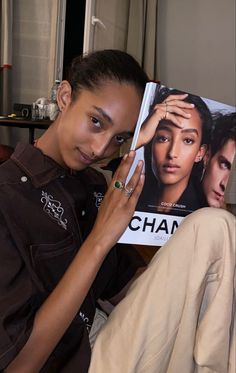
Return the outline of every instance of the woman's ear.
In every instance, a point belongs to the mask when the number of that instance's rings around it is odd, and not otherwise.
[[[72,89],[70,84],[68,81],[64,80],[60,83],[57,94],[57,99],[58,107],[60,112],[64,111],[70,104],[71,102]]]
[[[199,150],[195,159],[195,163],[197,163],[201,161],[202,161],[205,156],[207,152],[208,147],[206,146],[208,145],[204,144],[202,145],[201,145]]]

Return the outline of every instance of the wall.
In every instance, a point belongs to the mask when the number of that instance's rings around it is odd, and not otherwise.
[[[235,67],[236,63],[235,46],[235,0],[158,0],[158,63],[159,79],[166,85],[192,92],[231,105],[235,105],[236,99],[236,76]],[[107,27],[106,31],[99,25],[95,26],[94,42],[93,47],[97,49],[111,47],[124,49],[126,45],[126,32],[129,0],[109,0],[95,0],[95,14]]]
[[[235,71],[236,58],[235,53],[235,0],[159,0],[159,77],[164,84],[192,92],[231,105],[235,105],[236,98]]]

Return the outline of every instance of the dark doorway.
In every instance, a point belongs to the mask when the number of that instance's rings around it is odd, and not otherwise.
[[[65,33],[64,44],[63,72],[63,79],[65,78],[68,67],[70,64],[72,59],[83,52],[84,23],[85,16],[85,12],[86,0],[67,0],[66,11]]]

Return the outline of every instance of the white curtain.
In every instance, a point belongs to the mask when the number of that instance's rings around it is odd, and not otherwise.
[[[13,19],[12,4],[12,0],[0,0],[0,115],[7,115],[11,113],[12,101],[12,83],[11,85],[12,77],[12,35]],[[6,128],[2,127],[0,129],[0,143],[9,143],[9,132]]]
[[[57,25],[60,21],[57,16],[58,0],[13,0],[14,12],[13,45],[13,60],[14,66],[13,75],[14,83],[13,102],[30,104],[40,97],[44,97],[49,95],[50,88],[54,79],[54,69],[56,41],[56,31]]]
[[[13,112],[13,103],[28,104],[32,104],[37,98],[49,96],[51,86],[55,78],[55,64],[57,29],[58,25],[61,21],[58,16],[58,5],[61,0],[0,0],[1,8],[1,39],[1,67],[3,56],[8,56],[4,60],[4,64],[8,66],[0,71],[5,70],[4,81],[5,83],[7,78],[7,85],[4,83],[4,95],[2,91],[3,83],[3,79],[1,79],[0,103],[0,114],[9,114]],[[9,129],[2,127],[0,129],[0,143],[4,143],[15,146],[18,141],[28,141],[28,130],[15,128]],[[12,89],[12,95],[11,100],[7,99],[7,107],[5,101]],[[4,101],[4,113],[3,110],[1,101]],[[13,64],[12,71],[8,68]],[[8,93],[6,90],[6,85],[8,88]],[[11,76],[9,77],[9,71]]]
[[[137,59],[148,75],[150,79],[157,80],[159,79],[158,75],[157,56],[158,42],[157,37],[158,15],[158,0],[130,0],[129,11],[128,23],[127,44],[126,51],[132,55]]]

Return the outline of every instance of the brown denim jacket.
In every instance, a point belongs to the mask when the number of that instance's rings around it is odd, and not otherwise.
[[[19,144],[10,159],[0,166],[0,370],[6,367],[23,347],[30,335],[36,311],[58,282],[73,259],[82,242],[89,232],[94,222],[98,208],[106,190],[106,184],[103,175],[90,168],[72,175],[40,151],[31,145]],[[48,360],[42,372],[86,372],[90,361],[90,348],[88,336],[88,332],[93,320],[97,298],[108,298],[116,294],[128,281],[143,262],[130,250],[120,246],[112,249],[101,268],[87,296],[76,317]]]

